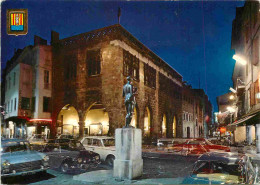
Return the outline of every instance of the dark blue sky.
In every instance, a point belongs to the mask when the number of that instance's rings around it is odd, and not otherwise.
[[[214,110],[217,111],[216,97],[227,92],[232,83],[231,78],[233,69],[235,62],[232,58],[233,52],[230,48],[231,42],[232,21],[235,17],[236,8],[244,5],[243,1],[225,1],[167,2],[116,2],[78,1],[53,1],[49,2],[41,1],[4,1],[1,7],[1,36],[2,40],[1,44],[1,52],[2,69],[5,65],[6,61],[12,57],[15,48],[23,48],[28,45],[33,45],[33,36],[37,35],[46,39],[50,42],[50,34],[52,29],[60,33],[60,38],[68,37],[77,34],[112,25],[117,23],[117,12],[119,5],[121,8],[121,25],[154,52],[168,63],[182,75],[184,81],[186,81],[195,88],[199,88],[199,77],[200,79],[200,87],[204,89],[209,96],[210,100],[214,106]],[[28,8],[28,34],[24,36],[8,36],[6,33],[6,9],[14,9],[17,8]]]

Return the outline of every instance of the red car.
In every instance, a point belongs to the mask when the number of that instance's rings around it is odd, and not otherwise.
[[[219,151],[230,152],[230,147],[219,145],[212,144],[211,142],[206,139],[202,138],[197,138],[199,139],[190,139],[181,144],[177,144],[172,147],[173,150],[177,152],[182,152],[182,154],[201,154],[213,151]]]

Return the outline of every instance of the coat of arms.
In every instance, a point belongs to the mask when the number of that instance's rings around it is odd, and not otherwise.
[[[7,10],[7,34],[12,35],[23,35],[27,34],[28,30],[28,13],[27,9],[10,9],[12,10]]]

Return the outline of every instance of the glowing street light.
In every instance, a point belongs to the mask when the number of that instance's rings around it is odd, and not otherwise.
[[[231,107],[227,107],[227,110],[231,112],[235,112],[235,109]]]
[[[235,98],[234,95],[230,95],[229,99],[232,100]]]
[[[244,59],[242,59],[244,58],[238,55],[233,55],[233,59],[240,63],[240,64],[245,65],[247,64],[247,61]]]
[[[237,93],[237,91],[231,87],[230,86],[229,90],[234,93]]]

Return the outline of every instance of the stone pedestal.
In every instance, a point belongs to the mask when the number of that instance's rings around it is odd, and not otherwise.
[[[141,129],[131,128],[118,128],[120,129],[116,129],[115,135],[116,149],[116,157],[114,161],[114,167],[113,174],[115,178],[123,180],[124,179],[134,179],[141,176],[143,172],[142,146],[142,136]]]
[[[256,142],[256,153],[259,154],[260,152],[260,124],[256,124],[255,132]]]
[[[253,126],[249,125],[247,127],[246,125],[246,130],[247,130],[246,134],[247,138],[247,142],[250,146],[252,143],[252,127]]]

